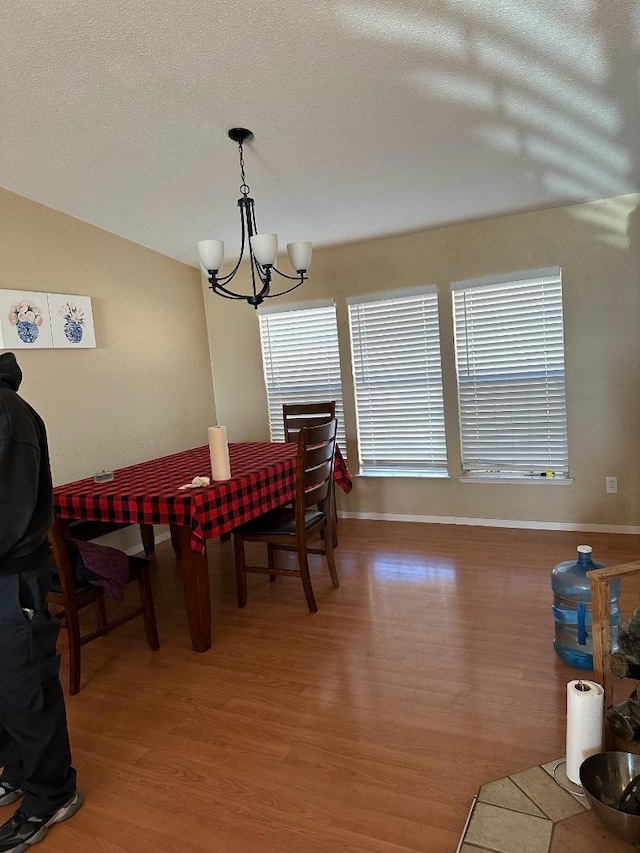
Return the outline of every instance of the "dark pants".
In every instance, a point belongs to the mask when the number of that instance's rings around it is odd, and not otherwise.
[[[59,630],[58,620],[47,610],[46,601],[52,567],[48,558],[36,568],[16,574],[0,576],[0,765],[4,766],[2,777],[22,788],[26,794],[21,809],[29,815],[43,816],[56,810],[72,796],[76,789],[76,774],[72,766],[63,693],[59,678],[59,657],[56,653],[56,642]]]

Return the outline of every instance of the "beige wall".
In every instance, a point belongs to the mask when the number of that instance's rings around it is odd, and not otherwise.
[[[269,435],[266,394],[263,375],[257,315],[256,310],[245,302],[228,300],[211,293],[207,282],[203,279],[204,296],[218,424],[226,425],[229,441],[244,441],[269,440]]]
[[[439,284],[449,451],[453,474],[460,469],[448,282],[502,272],[561,265],[564,283],[570,466],[574,485],[463,485],[456,480],[357,478],[354,492],[341,503],[345,512],[568,523],[578,525],[640,525],[640,402],[640,195],[615,199],[502,218],[316,251],[310,282],[290,296],[289,300],[335,298],[338,312],[350,464],[356,469],[355,421],[345,298],[350,295],[431,283]],[[227,424],[231,441],[267,438],[268,428],[256,312],[245,303],[228,302],[203,290],[195,269],[0,189],[0,287],[90,295],[92,299],[98,347],[94,350],[20,350],[17,354],[24,371],[23,395],[41,411],[49,430],[54,478],[58,483],[205,442],[208,424]],[[604,495],[604,476],[619,476],[619,495]]]
[[[353,493],[341,503],[341,510],[348,512],[561,523],[583,526],[640,524],[640,195],[517,215],[315,251],[310,282],[284,300],[335,298],[338,314],[349,455],[352,468],[357,468],[354,401],[351,377],[346,296],[431,283],[439,285],[446,412],[451,470],[456,475],[460,468],[449,282],[488,275],[560,265],[563,274],[565,323],[570,470],[575,482],[567,487],[543,482],[529,485],[461,484],[454,476],[449,480],[358,477]],[[266,438],[268,427],[255,311],[245,303],[224,300],[204,290],[219,423],[226,423],[232,438]],[[619,494],[605,495],[605,476],[618,476]]]
[[[92,299],[97,348],[84,350],[15,350],[24,375],[21,393],[41,412],[48,429],[54,481],[60,483],[206,443],[206,427],[216,421],[200,277],[195,269],[16,195],[0,189],[0,288],[89,295]],[[185,472],[187,478],[200,472]]]

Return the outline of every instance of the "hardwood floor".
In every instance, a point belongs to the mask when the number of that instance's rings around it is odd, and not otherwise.
[[[214,646],[204,655],[190,651],[180,579],[169,543],[160,545],[153,579],[162,649],[153,654],[145,643],[142,624],[134,622],[83,649],[82,690],[67,702],[74,757],[86,804],[73,820],[52,829],[43,847],[52,853],[195,851],[238,853],[454,853],[472,800],[480,784],[553,759],[564,753],[566,682],[577,675],[553,655],[550,574],[555,562],[571,558],[581,541],[594,545],[594,558],[610,565],[638,558],[639,537],[341,520],[337,559],[342,585],[334,590],[320,557],[311,566],[319,613],[309,615],[299,581],[250,576],[247,609],[236,609],[232,542],[209,544],[214,606]],[[624,592],[631,606],[640,593],[636,589]],[[62,637],[64,682],[68,672]]]

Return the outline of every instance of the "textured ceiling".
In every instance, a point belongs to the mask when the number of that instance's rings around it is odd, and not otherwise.
[[[25,0],[4,4],[0,49],[0,185],[195,266],[197,239],[217,237],[238,248],[238,151],[225,133],[235,124],[250,127],[257,138],[246,148],[246,167],[261,231],[277,231],[281,244],[293,239],[309,239],[319,246],[505,213],[621,194],[640,189],[639,106],[640,3],[636,0],[254,0],[107,0]]]

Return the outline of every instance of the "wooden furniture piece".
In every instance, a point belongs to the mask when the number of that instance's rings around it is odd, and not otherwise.
[[[209,445],[203,446],[116,470],[113,481],[96,484],[91,477],[54,488],[54,512],[57,518],[153,525],[166,524],[172,528],[172,538],[179,552],[179,561],[183,582],[187,620],[194,650],[202,653],[211,647],[211,598],[205,540],[220,536],[271,509],[292,501],[295,495],[296,445],[288,443],[230,443],[229,448],[232,475],[229,480],[212,482],[208,487],[180,490],[179,486],[191,481],[196,475],[209,475],[211,470]],[[350,474],[338,448],[336,447],[334,477],[344,491],[349,492],[352,486]]]
[[[317,403],[283,404],[283,419],[285,434],[285,442],[297,442],[301,427],[323,424],[335,418],[335,401]]]
[[[640,561],[588,571],[587,576],[591,579],[593,642],[594,680],[603,686],[604,694],[605,724],[605,749],[615,749],[640,754],[640,742],[624,740],[611,731],[606,719],[606,712],[614,703],[614,677],[611,664],[612,660],[611,616],[610,607],[610,583],[617,579],[621,580],[640,574]]]
[[[244,608],[247,598],[246,572],[268,574],[273,582],[279,574],[301,578],[309,611],[315,613],[317,609],[309,572],[308,553],[325,554],[334,588],[340,586],[333,551],[333,519],[331,495],[337,422],[334,418],[326,424],[300,428],[297,448],[294,505],[280,507],[248,522],[233,530],[238,604]],[[246,565],[244,541],[267,543],[268,567]],[[282,569],[277,567],[277,551],[297,551],[298,569]],[[306,541],[324,531],[321,547],[309,547]]]
[[[297,442],[301,428],[307,426],[314,426],[325,423],[335,418],[335,400],[317,403],[283,404],[283,419],[285,434],[285,442]],[[333,547],[338,547],[337,532],[338,520],[335,493],[335,486],[332,482],[331,489],[332,512],[333,518]]]
[[[74,695],[79,692],[81,681],[81,647],[99,637],[105,636],[118,627],[138,617],[143,617],[146,638],[150,648],[157,651],[159,642],[149,570],[149,560],[130,556],[130,582],[137,581],[140,595],[140,604],[111,621],[107,617],[104,589],[90,584],[81,584],[76,581],[67,550],[67,537],[68,523],[56,519],[49,535],[53,553],[53,559],[58,575],[59,583],[53,583],[48,595],[48,601],[59,608],[56,615],[63,621],[68,635],[70,670],[70,694]],[[97,607],[98,626],[95,630],[82,634],[80,622],[80,611],[93,603]]]

